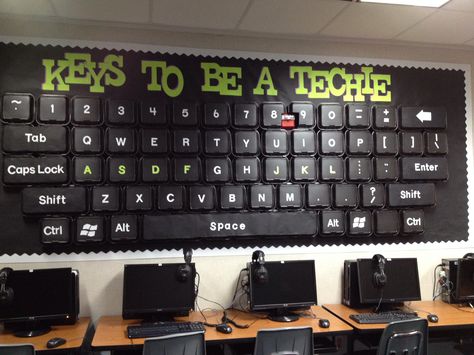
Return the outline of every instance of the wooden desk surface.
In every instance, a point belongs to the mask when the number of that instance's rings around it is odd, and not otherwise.
[[[440,329],[470,327],[474,327],[474,310],[464,307],[460,308],[456,305],[448,304],[439,300],[434,301],[415,301],[405,303],[407,311],[416,311],[421,318],[426,318],[428,314],[436,314],[439,319],[438,323],[434,323],[428,322],[429,328],[435,330]],[[353,309],[341,304],[333,304],[329,305],[323,305],[323,307],[349,324],[355,329],[359,331],[379,331],[385,328],[386,324],[359,324],[348,317],[352,314],[371,312],[371,309]]]
[[[206,326],[205,341],[213,341],[222,342],[255,338],[258,330],[274,328],[291,327],[311,326],[314,333],[321,334],[342,334],[351,332],[352,328],[341,320],[319,306],[315,306],[311,310],[316,317],[329,319],[331,324],[329,328],[320,328],[318,324],[318,319],[306,318],[301,317],[298,321],[289,323],[280,323],[271,321],[267,319],[262,319],[263,315],[232,310],[228,310],[228,317],[240,324],[250,324],[250,328],[240,329],[232,326],[233,330],[231,334],[224,334],[217,332],[215,328]],[[100,318],[97,324],[94,338],[92,342],[92,348],[105,348],[122,347],[138,345],[144,344],[144,339],[128,339],[126,333],[126,327],[130,324],[139,324],[141,320],[123,320],[121,316],[105,316]],[[204,311],[208,323],[219,323],[222,316],[222,311]],[[178,318],[179,320],[190,321],[203,321],[201,314],[197,312],[192,312],[189,317],[182,318]],[[307,315],[312,315],[309,311]]]
[[[73,349],[81,347],[87,332],[91,319],[88,317],[81,317],[75,325],[60,325],[51,327],[52,330],[48,333],[40,336],[29,338],[22,338],[16,337],[10,332],[6,330],[0,333],[0,344],[23,344],[27,343],[33,345],[36,351],[52,350],[69,349]],[[48,349],[46,346],[47,341],[55,337],[60,337],[68,340],[65,344],[54,349]]]

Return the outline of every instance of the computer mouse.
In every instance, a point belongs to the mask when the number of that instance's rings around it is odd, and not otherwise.
[[[58,337],[56,337],[49,340],[48,340],[46,345],[48,349],[51,349],[56,348],[60,346],[65,344],[66,343],[66,339]]]
[[[319,326],[322,328],[329,328],[330,326],[330,321],[327,319],[319,319]]]
[[[438,316],[435,314],[429,314],[427,317],[428,321],[432,323],[437,323],[439,320]]]
[[[217,331],[224,334],[228,334],[232,333],[232,327],[231,327],[227,324],[224,323],[217,325],[216,328]]]

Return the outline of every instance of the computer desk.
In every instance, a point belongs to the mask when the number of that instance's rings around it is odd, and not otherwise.
[[[352,333],[352,327],[331,313],[318,306],[314,306],[311,311],[316,317],[329,319],[331,324],[329,328],[320,328],[318,324],[318,319],[302,317],[297,321],[289,323],[282,323],[274,322],[264,318],[262,314],[250,313],[233,310],[228,310],[227,313],[228,318],[232,319],[239,324],[251,324],[247,329],[239,329],[231,325],[233,329],[232,333],[228,334],[224,334],[217,332],[215,328],[206,326],[205,339],[208,344],[221,344],[254,341],[258,331],[264,329],[311,326],[315,335],[327,336],[348,335]],[[141,320],[123,320],[121,316],[103,316],[98,320],[94,337],[91,345],[93,350],[116,350],[136,347],[140,347],[144,344],[144,339],[129,339],[126,334],[127,326],[131,324],[138,324]],[[205,311],[204,314],[208,323],[221,323],[222,311]],[[191,312],[189,317],[185,317],[177,318],[177,320],[190,321],[205,321],[199,312]],[[309,311],[305,313],[311,315]]]
[[[81,348],[84,346],[91,323],[91,319],[88,317],[82,317],[73,325],[59,325],[51,326],[51,331],[46,334],[40,336],[28,338],[22,338],[14,336],[11,331],[4,330],[0,332],[0,344],[32,344],[37,352],[48,351],[53,352],[75,352],[79,353]],[[67,339],[65,344],[54,349],[48,349],[46,346],[47,341],[56,337]]]

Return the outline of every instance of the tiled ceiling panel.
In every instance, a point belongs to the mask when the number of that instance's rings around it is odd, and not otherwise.
[[[326,0],[254,0],[247,13],[240,24],[239,29],[247,31],[268,33],[289,34],[315,34],[326,25],[342,10],[350,4],[342,1]]]
[[[53,8],[51,4],[48,0],[0,0],[0,13],[6,13],[24,15],[51,16],[55,14]]]
[[[141,23],[148,22],[149,18],[149,0],[84,0],[51,0],[59,16],[67,18],[100,21],[112,21],[136,23]]]
[[[328,25],[320,34],[331,36],[370,39],[388,39],[392,38],[429,15],[435,10],[427,8],[420,8],[408,6],[402,6],[356,3],[358,4],[352,4],[347,8]]]
[[[188,28],[223,29],[234,29],[242,16],[250,0],[158,0],[153,0],[153,22],[158,24]]]
[[[474,38],[474,17],[472,13],[451,11],[437,11],[436,13],[422,21],[397,37],[399,40],[431,43],[450,44],[461,44]]]

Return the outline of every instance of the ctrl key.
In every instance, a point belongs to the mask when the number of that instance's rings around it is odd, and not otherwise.
[[[42,243],[47,244],[53,244],[60,243],[62,244],[70,242],[70,220],[67,218],[45,218],[41,220],[41,239]]]

